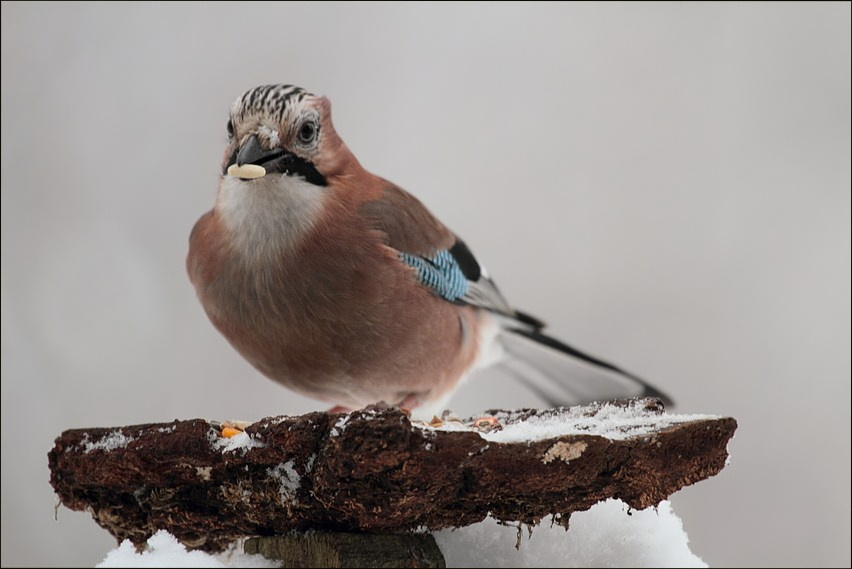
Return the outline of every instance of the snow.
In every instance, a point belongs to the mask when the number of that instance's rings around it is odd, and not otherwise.
[[[238,567],[258,567],[263,568],[280,567],[279,563],[267,559],[259,555],[249,555],[241,552],[241,548],[233,547],[228,551],[215,555],[208,554],[200,551],[189,551],[168,532],[162,529],[148,539],[145,552],[137,553],[130,540],[123,541],[119,547],[109,552],[103,561],[96,566],[100,568],[131,568],[164,567],[185,568],[194,567],[205,568]]]
[[[280,482],[279,491],[282,500],[286,503],[295,503],[295,496],[301,484],[301,478],[294,468],[294,461],[290,460],[267,470],[267,474]],[[312,461],[310,465],[312,468]]]
[[[345,431],[346,426],[350,418],[350,415],[345,415],[336,422],[334,426],[330,431],[330,435],[328,436],[334,437],[338,436]]]
[[[125,435],[119,431],[114,431],[100,438],[97,442],[93,443],[88,440],[88,433],[81,442],[85,448],[84,452],[89,453],[95,450],[102,450],[106,452],[120,448],[126,447],[135,438]]]
[[[574,513],[570,519],[570,531],[552,523],[547,517],[529,533],[527,526],[521,527],[520,544],[518,549],[518,525],[502,525],[490,518],[480,523],[458,529],[435,532],[434,537],[450,567],[708,567],[704,562],[690,551],[681,520],[674,514],[668,501],[661,502],[658,507],[639,511],[631,510],[622,501],[611,499],[596,505],[587,511]],[[226,553],[212,555],[197,551],[188,551],[168,532],[161,530],[149,539],[146,551],[138,554],[129,541],[125,541],[117,548],[109,552],[99,567],[277,567],[276,563],[259,556],[243,554],[238,542]]]
[[[552,523],[548,517],[529,534],[526,525],[521,530],[521,543],[517,550],[518,527],[502,525],[490,518],[481,523],[454,530],[444,530],[433,534],[449,567],[708,567],[704,562],[690,551],[681,520],[674,514],[668,501],[661,502],[658,507],[640,511],[630,510],[622,501],[611,499],[597,504],[587,511],[574,513],[570,519],[570,531]]]
[[[233,452],[239,449],[244,454],[249,450],[253,448],[262,448],[267,445],[251,437],[249,433],[245,432],[241,432],[229,438],[221,437],[211,432],[209,439],[214,448],[220,449],[224,453]]]
[[[590,415],[586,407],[571,407],[563,413],[542,416],[536,415],[524,419],[521,411],[501,411],[493,416],[503,425],[501,430],[478,430],[459,421],[448,421],[437,427],[421,422],[411,423],[423,429],[450,431],[469,431],[478,432],[480,436],[489,441],[504,443],[536,441],[567,435],[597,435],[613,440],[621,440],[634,437],[649,436],[663,429],[679,424],[693,421],[719,419],[717,415],[689,414],[650,414],[642,404],[633,403],[626,406],[604,404],[595,412]]]

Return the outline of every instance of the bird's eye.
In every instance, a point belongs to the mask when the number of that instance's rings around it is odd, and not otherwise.
[[[302,124],[298,132],[298,138],[300,143],[305,144],[309,144],[313,142],[316,138],[318,129],[316,125],[311,121],[307,121]]]
[[[232,138],[234,135],[234,128],[232,120],[229,120],[226,127],[229,138]]]

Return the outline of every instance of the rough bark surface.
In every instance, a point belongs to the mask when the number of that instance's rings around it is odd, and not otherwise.
[[[572,512],[585,510],[601,500],[615,497],[640,510],[657,504],[679,489],[718,473],[726,464],[728,443],[737,426],[733,418],[705,418],[680,423],[621,440],[594,435],[567,435],[529,442],[501,443],[484,440],[476,430],[436,430],[414,425],[402,411],[389,409],[356,411],[349,414],[312,413],[301,416],[267,418],[250,425],[238,439],[222,439],[214,426],[202,419],[111,428],[72,429],[61,434],[49,454],[51,482],[63,505],[74,510],[90,510],[96,522],[119,540],[128,539],[139,545],[159,529],[166,529],[191,548],[217,552],[240,537],[282,535],[295,529],[401,535],[417,528],[432,530],[473,524],[490,515],[500,520],[534,524],[551,513],[565,526]],[[489,411],[505,425],[531,418],[579,412],[575,408],[505,412]],[[640,399],[612,403],[647,414],[650,423],[664,411],[657,399]],[[601,407],[592,404],[579,410],[591,418]],[[251,437],[250,444],[230,451],[227,446]]]

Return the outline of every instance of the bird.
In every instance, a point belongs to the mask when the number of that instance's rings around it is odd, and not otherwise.
[[[265,376],[305,396],[332,404],[330,411],[341,412],[381,404],[429,413],[441,410],[461,383],[478,370],[496,364],[552,407],[639,396],[656,397],[671,405],[669,396],[629,372],[572,347],[545,332],[544,321],[512,307],[466,243],[436,217],[416,196],[364,168],[334,129],[329,99],[293,85],[272,83],[247,90],[232,103],[227,124],[227,141],[214,206],[198,220],[191,231],[185,268],[209,320],[247,361]]]

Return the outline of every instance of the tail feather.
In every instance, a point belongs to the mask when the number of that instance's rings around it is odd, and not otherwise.
[[[508,357],[501,362],[503,368],[551,406],[564,406],[629,397],[658,397],[667,406],[674,404],[668,396],[638,377],[611,364],[585,353],[541,332],[541,328],[530,329],[511,327],[504,329],[499,339]]]

